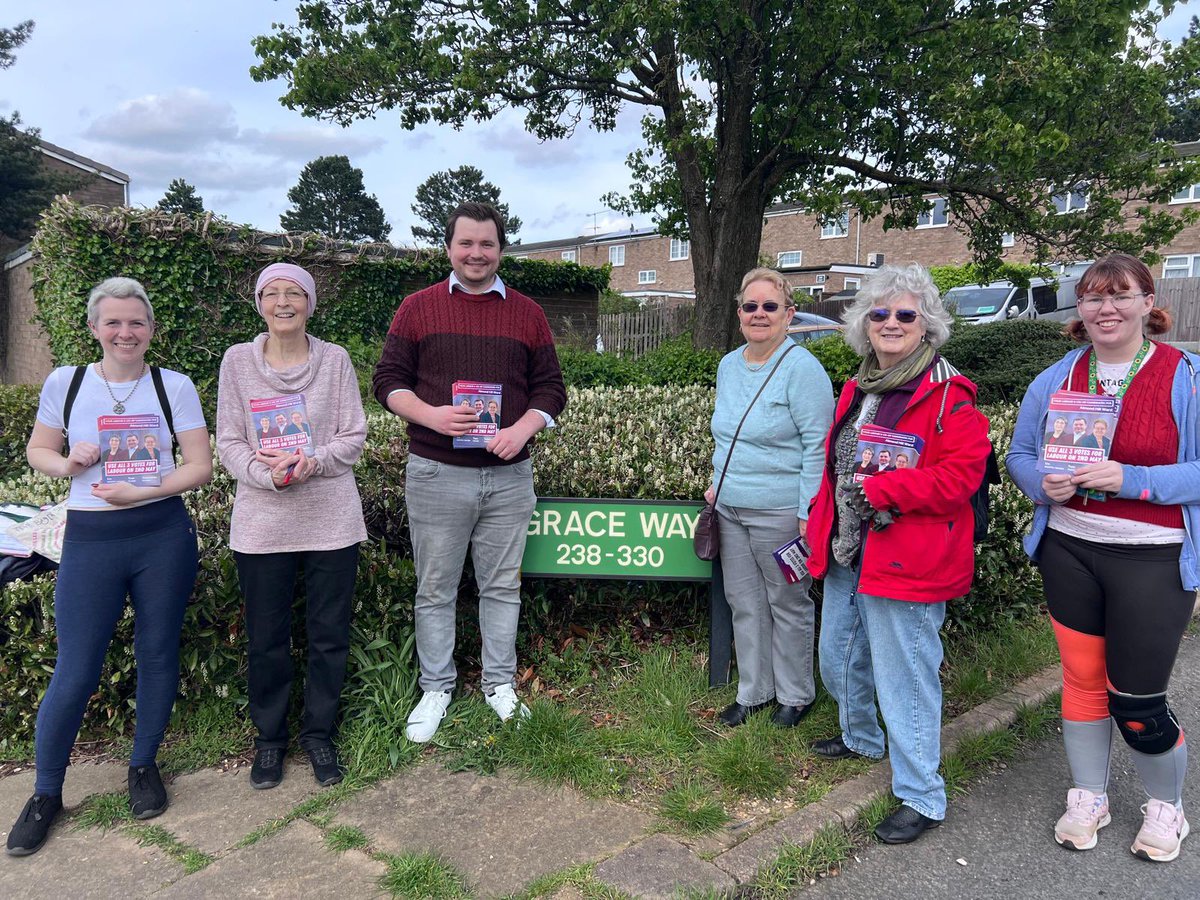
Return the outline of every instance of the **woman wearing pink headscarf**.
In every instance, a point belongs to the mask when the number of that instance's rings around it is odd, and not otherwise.
[[[299,266],[279,262],[265,268],[258,276],[253,300],[268,329],[251,342],[230,347],[221,364],[217,416],[217,446],[222,464],[238,482],[231,521],[230,544],[234,552],[245,605],[249,655],[249,711],[258,733],[250,778],[253,788],[272,788],[281,781],[288,742],[288,702],[293,674],[290,648],[291,616],[297,572],[304,570],[308,658],[300,741],[320,785],[335,784],[344,777],[332,741],[345,670],[359,545],[366,537],[359,494],[352,471],[366,440],[366,422],[354,369],[344,348],[310,336],[305,328],[316,307],[316,287],[311,274]],[[262,448],[259,414],[251,414],[250,401],[294,397],[298,394],[310,428],[309,450]]]

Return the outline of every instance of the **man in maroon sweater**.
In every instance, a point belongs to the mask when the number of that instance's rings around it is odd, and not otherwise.
[[[452,213],[446,227],[446,246],[453,271],[448,279],[405,298],[394,317],[373,380],[373,392],[382,405],[408,422],[410,453],[406,475],[406,496],[418,583],[414,612],[423,697],[407,720],[406,736],[423,743],[434,735],[451,700],[457,676],[454,660],[456,596],[466,552],[470,546],[479,594],[485,699],[502,720],[529,713],[513,691],[516,663],[515,640],[520,600],[520,564],[535,500],[528,446],[537,432],[552,425],[567,403],[565,389],[548,322],[539,304],[502,283],[497,272],[505,240],[502,216],[488,204],[464,203]],[[453,403],[452,384],[460,380],[500,383],[507,422],[483,448],[455,448],[452,441],[479,424],[474,411]]]

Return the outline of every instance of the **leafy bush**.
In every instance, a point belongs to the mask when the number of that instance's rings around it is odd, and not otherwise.
[[[36,416],[39,388],[27,385],[0,385],[0,482],[27,472],[25,450]]]
[[[1016,319],[983,325],[959,325],[953,331],[951,337],[941,349],[944,356],[978,386],[980,403],[1020,403],[1026,389],[1036,375],[1060,358],[1076,344],[1062,333],[1062,323],[1041,320]]]
[[[842,335],[835,334],[809,342],[804,345],[819,361],[830,378],[835,394],[839,394],[846,383],[857,374],[862,359],[846,342]]]
[[[569,386],[586,387],[622,387],[641,383],[641,373],[637,359],[609,353],[598,353],[592,350],[578,347],[558,346],[557,352],[565,383]]]
[[[708,386],[688,385],[569,389],[569,403],[556,428],[540,436],[534,452],[535,489],[543,496],[667,499],[699,499],[710,482],[713,446],[709,428],[715,392]],[[379,696],[388,696],[386,718],[394,725],[402,719],[416,676],[411,647],[415,577],[402,502],[407,445],[402,421],[384,412],[369,415],[367,443],[356,473],[371,538],[363,547],[356,593],[351,663],[347,681],[347,716],[353,708],[353,727],[373,734],[371,746],[387,757],[387,728],[372,728],[369,719]],[[245,646],[235,564],[226,539],[235,482],[218,466],[211,482],[186,497],[201,543],[201,569],[182,633],[181,711],[216,697],[245,702]],[[8,585],[0,594],[0,751],[30,739],[36,710],[54,665],[53,575]],[[1030,521],[1032,507],[1008,481],[992,490],[993,531],[979,549],[975,588],[969,598],[950,604],[951,627],[974,628],[1026,614],[1040,603],[1037,572],[1025,562],[1018,538]],[[121,619],[85,723],[85,733],[109,735],[130,730],[134,692],[132,616]],[[602,584],[610,601],[629,605],[644,602],[646,594],[631,584],[528,581],[524,588],[525,603],[533,612],[569,602]],[[66,482],[27,472],[0,485],[0,497],[46,504],[65,494]],[[1015,419],[1014,407],[988,408],[998,452],[1003,456]],[[473,621],[473,589],[465,585],[464,622]],[[305,643],[299,615],[292,637],[298,653]],[[36,398],[29,394],[29,410],[14,412],[31,418]]]
[[[221,219],[162,214],[154,210],[84,208],[60,197],[44,215],[33,245],[36,255],[33,271],[38,320],[46,332],[54,361],[60,365],[81,363],[95,358],[95,343],[84,323],[84,302],[91,287],[116,273],[138,279],[146,286],[154,305],[157,329],[148,360],[189,374],[206,402],[214,398],[217,373],[225,347],[251,339],[263,329],[251,299],[256,271],[272,261],[289,260],[308,267],[317,282],[318,301],[310,331],[338,344],[381,341],[404,296],[446,277],[451,269],[446,255],[437,251],[399,251],[380,245],[345,246],[314,235],[264,235]],[[504,257],[499,268],[505,283],[534,296],[594,295],[608,286],[609,269]]]
[[[713,350],[698,350],[692,347],[690,332],[668,340],[639,357],[622,357],[615,354],[604,354],[581,348],[559,346],[558,354],[566,385],[583,388],[590,387],[607,387],[693,385],[715,386],[717,369],[723,353]]]

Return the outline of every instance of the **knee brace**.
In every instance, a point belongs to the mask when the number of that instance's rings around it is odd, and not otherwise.
[[[1131,696],[1108,691],[1109,710],[1127,744],[1136,751],[1152,755],[1164,753],[1172,749],[1178,741],[1180,729],[1173,713],[1167,705],[1165,693],[1144,697]]]

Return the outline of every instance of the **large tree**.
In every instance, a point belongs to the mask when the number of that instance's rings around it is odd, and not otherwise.
[[[500,202],[500,189],[484,179],[482,171],[472,166],[465,165],[458,168],[434,173],[416,189],[416,203],[411,206],[412,211],[425,225],[412,225],[413,235],[417,240],[432,244],[443,244],[445,224],[453,210],[463,202],[475,201],[489,203],[499,211],[505,224],[506,237],[511,242],[521,226],[521,219],[511,215],[507,204]]]
[[[1144,0],[876,0],[692,0],[541,0],[308,0],[298,6],[298,24],[256,38],[256,80],[286,79],[285,105],[343,123],[397,108],[402,126],[487,120],[509,106],[524,110],[526,129],[542,139],[567,137],[585,117],[597,129],[612,129],[625,106],[642,107],[644,147],[629,157],[634,180],[623,207],[652,214],[661,231],[690,238],[697,296],[696,343],[725,348],[735,338],[733,297],[741,276],[758,258],[764,210],[774,201],[799,201],[823,216],[883,216],[885,226],[910,227],[933,195],[943,196],[957,225],[969,231],[972,251],[981,263],[997,263],[1004,233],[1024,234],[1041,258],[1087,256],[1113,247],[1141,252],[1168,239],[1180,226],[1176,216],[1146,204],[1165,200],[1195,175],[1184,166],[1162,167],[1173,151],[1153,134],[1168,118],[1166,101],[1199,69],[1200,47],[1166,47],[1154,37],[1161,7]],[[1052,197],[1086,189],[1087,209],[1061,216]]]
[[[11,28],[5,27],[0,27],[0,70],[9,69],[15,62],[14,51],[26,42],[32,34],[35,23],[31,20],[26,20]]]
[[[1200,140],[1200,72],[1195,72],[1193,78],[1184,85],[1182,90],[1168,98],[1169,102],[1170,118],[1167,124],[1158,131],[1158,136],[1163,139],[1178,142],[1187,142]],[[1188,35],[1182,41],[1200,44],[1200,17],[1193,16],[1189,23]]]
[[[0,237],[22,242],[30,237],[38,217],[57,193],[71,190],[83,183],[79,178],[51,173],[44,165],[39,145],[39,132],[33,128],[22,128],[19,114],[15,112],[8,117],[0,117]],[[34,26],[33,21],[25,21],[12,28],[0,27],[0,71],[10,68],[15,62],[14,51],[29,39]]]
[[[281,226],[290,231],[314,232],[336,239],[348,241],[385,241],[390,229],[377,198],[366,193],[361,169],[352,167],[346,155],[321,156],[307,164],[301,172],[297,184],[289,190],[287,195],[292,207],[281,215]]]
[[[191,215],[198,215],[204,212],[203,198],[197,193],[196,188],[181,178],[175,178],[169,185],[163,197],[156,206],[157,209],[170,213],[181,213]]]

